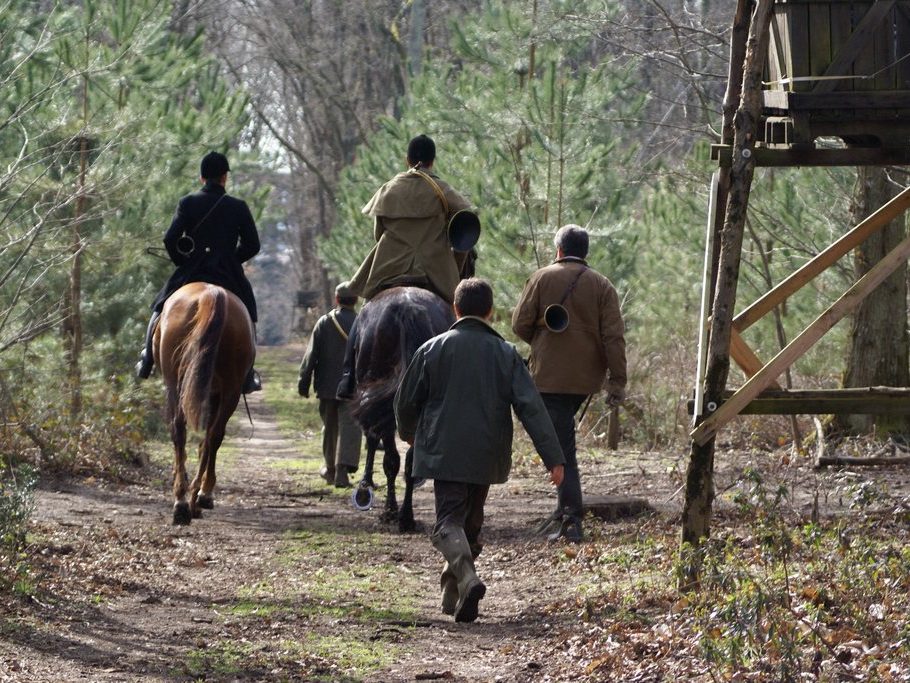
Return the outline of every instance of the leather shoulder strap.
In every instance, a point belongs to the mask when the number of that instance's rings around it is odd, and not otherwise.
[[[437,182],[427,173],[416,167],[409,168],[409,173],[413,173],[418,175],[424,179],[431,187],[443,206],[444,214],[448,217],[449,211],[449,207],[448,202],[443,191]]]
[[[337,319],[335,315],[335,311],[333,309],[328,315],[337,330],[344,340],[347,341],[349,336],[347,332],[345,332],[343,328]]]

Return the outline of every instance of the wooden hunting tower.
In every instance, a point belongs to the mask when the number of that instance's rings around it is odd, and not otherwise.
[[[860,2],[845,0],[775,0],[771,11],[767,55],[763,71],[762,110],[757,135],[759,146],[757,165],[850,165],[907,163],[910,146],[910,0],[883,0]],[[840,148],[818,144],[818,138],[838,138]]]
[[[741,412],[787,414],[910,412],[910,389],[881,387],[819,392],[783,391],[776,383],[777,378],[843,317],[852,313],[867,294],[910,257],[910,238],[904,240],[767,363],[759,359],[742,338],[741,333],[878,230],[910,208],[910,187],[860,223],[791,275],[735,315],[736,291],[749,191],[755,166],[849,166],[910,164],[910,0],[736,0],[722,138],[711,150],[720,167],[712,179],[707,232],[695,399],[692,403],[694,419],[682,538],[696,546],[707,536],[713,490],[714,438],[718,430]],[[726,391],[727,372],[731,358],[742,368],[748,380],[738,390]]]

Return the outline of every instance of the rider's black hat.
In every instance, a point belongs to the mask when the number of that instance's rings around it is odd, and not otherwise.
[[[211,151],[202,158],[200,166],[200,176],[205,179],[215,179],[219,178],[230,171],[229,163],[225,155],[215,151]]]

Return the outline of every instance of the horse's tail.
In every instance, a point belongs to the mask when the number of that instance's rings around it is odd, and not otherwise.
[[[180,384],[180,405],[189,425],[195,429],[206,429],[209,419],[210,395],[220,341],[228,316],[228,298],[223,290],[216,288],[207,288],[207,294],[199,300],[184,354],[184,363],[182,377]]]
[[[394,396],[401,381],[405,368],[399,365],[395,370],[395,374],[378,381],[367,381],[358,387],[356,399],[353,403],[351,414],[358,422],[366,434],[380,439],[384,435],[395,431],[396,426],[393,405]]]
[[[422,294],[404,293],[405,298],[388,308],[385,320],[393,322],[381,332],[387,340],[397,335],[397,343],[390,348],[384,348],[383,363],[385,371],[382,377],[360,382],[351,413],[367,433],[379,437],[396,429],[393,407],[393,399],[405,372],[415,352],[424,342],[448,329],[452,321],[449,307],[440,299],[414,301],[408,297],[427,295],[423,290],[417,290]],[[375,327],[368,332],[376,336],[379,332]]]

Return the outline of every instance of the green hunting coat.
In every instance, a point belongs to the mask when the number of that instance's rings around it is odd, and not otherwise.
[[[403,438],[414,441],[413,476],[484,485],[506,482],[510,470],[513,432],[512,408],[528,433],[548,470],[565,461],[553,426],[542,400],[517,350],[479,317],[462,317],[446,332],[427,341],[415,353],[395,397],[394,405],[398,429]]]
[[[312,381],[318,399],[334,400],[343,370],[343,364],[347,340],[357,315],[352,307],[339,306],[327,314],[319,318],[310,337],[309,343],[299,369],[298,382],[301,393],[308,393]]]
[[[470,208],[469,203],[446,183],[429,174],[442,191],[448,205],[446,210],[440,198],[427,180],[415,171],[411,170],[399,174],[380,188],[363,209],[363,213],[374,218],[374,238],[376,243],[350,282],[351,291],[370,300],[382,287],[397,283],[429,286],[449,303],[453,302],[455,288],[459,280],[459,266],[448,240],[446,230],[448,219],[457,211]]]

